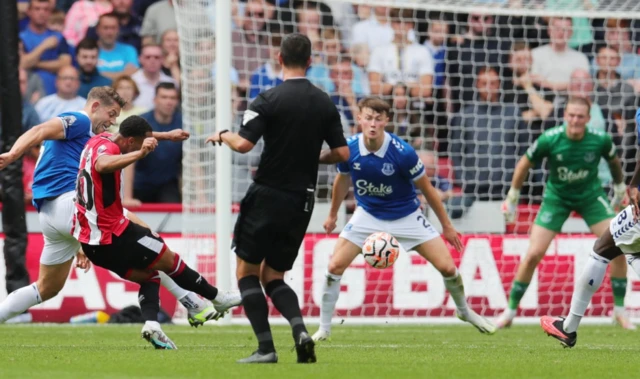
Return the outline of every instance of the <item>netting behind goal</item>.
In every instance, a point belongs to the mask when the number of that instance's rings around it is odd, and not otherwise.
[[[466,235],[464,252],[452,252],[464,278],[467,295],[478,312],[491,317],[505,308],[516,268],[528,246],[528,232],[537,214],[547,174],[544,164],[536,167],[527,178],[515,225],[505,225],[498,206],[510,185],[516,161],[542,132],[562,123],[567,96],[586,97],[592,102],[590,127],[607,132],[614,138],[627,180],[634,169],[637,140],[634,120],[640,88],[640,3],[633,1],[572,0],[415,1],[233,1],[232,57],[215,57],[215,1],[175,0],[180,39],[184,125],[194,136],[184,145],[183,185],[184,225],[181,252],[215,284],[215,149],[204,146],[204,138],[215,131],[214,61],[219,58],[232,61],[233,125],[227,126],[237,131],[244,111],[257,94],[281,83],[282,77],[276,58],[282,35],[295,31],[308,35],[314,46],[308,78],[331,96],[340,111],[346,137],[358,132],[356,101],[368,95],[381,95],[393,105],[389,129],[417,149],[457,228]],[[336,318],[362,322],[388,320],[414,322],[450,320],[455,310],[438,272],[414,253],[404,253],[390,270],[370,269],[359,256],[345,274]],[[582,220],[575,214],[569,218],[537,270],[521,305],[519,316],[561,315],[567,313],[575,280],[595,240]],[[306,318],[318,317],[323,277],[337,236],[323,234],[322,221],[327,215],[335,167],[322,166],[319,175],[315,215],[295,266],[286,280],[297,292]],[[262,143],[246,155],[233,153],[233,203],[239,204],[259,163]],[[613,306],[608,279],[594,299],[588,315],[595,317],[607,316]],[[626,304],[631,309],[640,309],[640,294],[634,292],[636,275],[631,271]],[[355,208],[352,194],[348,196],[341,220],[342,227]],[[600,173],[604,191],[610,191],[611,176],[604,161]],[[240,309],[232,318],[244,320]],[[437,227],[437,219],[425,211]]]

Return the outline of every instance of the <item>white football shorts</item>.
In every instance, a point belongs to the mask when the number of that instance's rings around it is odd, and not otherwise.
[[[72,224],[75,207],[74,197],[76,191],[71,191],[61,195],[57,198],[51,201],[44,201],[39,213],[39,219],[44,239],[44,247],[40,259],[40,263],[44,265],[55,265],[63,263],[73,259],[81,248],[80,243],[71,235]],[[127,216],[128,211],[124,208],[124,215]]]
[[[396,220],[380,220],[373,216],[361,207],[358,207],[349,222],[340,234],[340,237],[350,241],[358,246],[363,246],[367,237],[373,233],[378,232],[385,232],[389,233],[395,237],[405,251],[409,251],[427,241],[441,236],[429,222],[419,209],[407,216]]]
[[[628,206],[611,220],[609,229],[616,246],[620,248],[623,253],[628,254],[635,254],[640,253],[640,223],[636,223],[634,219],[632,206]]]

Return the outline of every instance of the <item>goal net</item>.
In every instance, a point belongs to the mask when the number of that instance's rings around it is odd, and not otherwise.
[[[469,301],[478,312],[492,318],[506,308],[515,273],[529,245],[528,234],[540,207],[547,172],[545,163],[536,166],[525,181],[515,223],[506,226],[499,205],[509,187],[517,160],[544,131],[561,124],[568,96],[586,97],[591,103],[589,127],[609,133],[616,145],[627,183],[634,168],[637,142],[635,120],[640,84],[640,2],[628,0],[431,0],[379,1],[343,0],[307,1],[258,0],[232,1],[232,41],[218,41],[215,35],[216,1],[174,0],[180,36],[184,125],[193,135],[184,145],[183,186],[184,194],[183,237],[175,242],[191,264],[215,284],[217,256],[231,251],[215,251],[216,148],[204,145],[205,138],[216,130],[215,61],[222,58],[231,64],[232,100],[232,125],[224,126],[237,131],[244,111],[257,94],[281,83],[283,74],[276,58],[282,35],[295,31],[306,34],[314,44],[309,79],[329,94],[341,113],[345,137],[358,133],[356,101],[368,95],[381,95],[393,105],[389,129],[416,148],[456,227],[464,234],[464,252],[451,250],[463,278]],[[437,322],[453,320],[455,308],[439,273],[414,252],[403,253],[393,267],[382,271],[368,267],[360,256],[344,274],[335,318],[349,322]],[[539,315],[567,315],[575,281],[596,239],[581,218],[573,211],[541,261],[520,304],[518,316],[535,321]],[[317,320],[326,270],[338,234],[325,235],[321,225],[327,213],[335,167],[321,166],[317,189],[317,207],[297,261],[287,280],[297,293],[307,321]],[[232,198],[235,212],[260,161],[261,142],[249,153],[232,156]],[[593,299],[587,314],[591,320],[602,320],[610,314],[614,303],[608,278]],[[625,305],[631,312],[640,309],[640,298],[635,273],[629,270]],[[606,163],[602,160],[599,175],[604,191],[611,192],[612,179]],[[353,195],[347,196],[338,227],[344,226],[355,208]],[[231,42],[232,57],[215,57],[215,44]],[[232,320],[246,321],[240,308],[233,313]],[[585,155],[584,160],[600,159],[599,152]],[[439,228],[438,220],[426,209],[427,217]],[[235,277],[235,257],[231,257],[231,277]],[[228,222],[233,224],[237,216],[234,212]],[[581,173],[566,172],[567,178]]]

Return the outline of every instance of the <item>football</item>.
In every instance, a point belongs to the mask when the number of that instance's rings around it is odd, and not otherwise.
[[[377,232],[372,234],[366,239],[362,249],[363,255],[367,263],[371,266],[378,269],[383,269],[392,266],[399,256],[400,250],[399,243],[391,234],[384,232]]]

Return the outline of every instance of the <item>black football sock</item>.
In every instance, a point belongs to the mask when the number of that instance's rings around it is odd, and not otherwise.
[[[308,332],[304,324],[296,293],[283,280],[279,279],[268,283],[266,287],[266,293],[271,298],[272,302],[276,308],[289,322],[292,329],[294,340],[303,332]]]
[[[275,349],[268,319],[268,306],[258,277],[253,275],[242,278],[238,282],[238,287],[241,293],[242,299],[242,303],[246,315],[250,322],[259,344],[259,352],[264,353],[274,352]]]
[[[165,273],[174,280],[177,285],[184,289],[195,293],[209,300],[214,300],[218,293],[218,289],[207,282],[207,280],[198,273],[185,264],[179,255],[175,254],[174,264],[171,271]]]
[[[160,285],[160,277],[156,271],[146,282],[140,284],[138,301],[139,301],[142,316],[145,321],[158,321],[158,315],[160,308],[160,299],[159,295]]]

